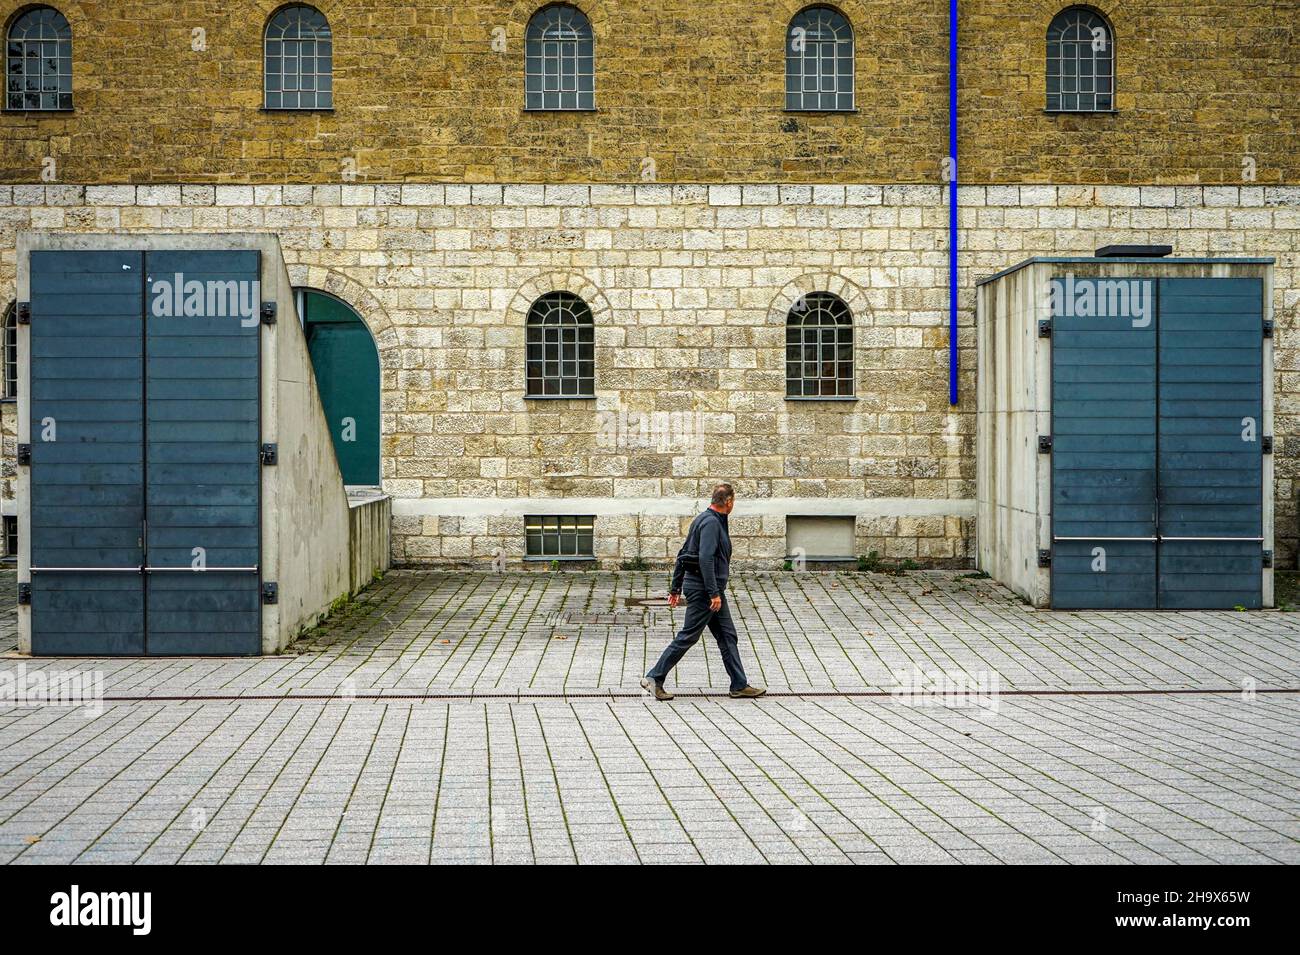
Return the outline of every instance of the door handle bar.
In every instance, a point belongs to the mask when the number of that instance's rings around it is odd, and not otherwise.
[[[72,572],[89,573],[95,572],[116,573],[140,573],[169,572],[192,573],[227,572],[255,572],[259,570],[258,565],[247,567],[208,567],[201,570],[189,567],[155,567],[151,566],[117,567],[33,567],[29,568],[32,573]]]
[[[121,573],[141,573],[143,568],[139,566],[129,567],[33,567],[29,568],[30,572],[35,573],[60,572],[98,572]]]
[[[1210,542],[1214,541],[1235,542],[1263,542],[1265,538],[1259,537],[1186,537],[1170,536],[1148,537],[1117,537],[1089,536],[1087,537],[1053,537],[1052,541],[1119,541],[1142,542],[1177,541],[1192,542]]]
[[[195,573],[231,572],[255,572],[260,569],[257,565],[246,567],[207,567],[200,569],[189,567],[158,567],[148,566],[144,567],[144,572]]]
[[[1165,537],[1161,536],[1160,540],[1165,541],[1183,541],[1202,542],[1215,541],[1238,542],[1264,542],[1264,537]]]

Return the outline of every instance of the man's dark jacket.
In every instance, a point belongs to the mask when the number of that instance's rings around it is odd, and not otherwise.
[[[729,575],[729,563],[732,552],[727,516],[709,508],[696,517],[692,523],[675,565],[670,592],[676,594],[681,592],[684,581],[702,585],[710,598],[720,596],[726,585]],[[689,557],[698,555],[699,572],[687,567],[690,563]]]

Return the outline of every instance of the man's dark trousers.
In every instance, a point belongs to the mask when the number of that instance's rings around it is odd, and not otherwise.
[[[693,583],[688,577],[683,593],[687,606],[684,625],[646,676],[660,684],[664,682],[669,672],[698,640],[706,625],[717,641],[730,681],[730,689],[737,692],[749,685],[738,654],[738,636],[729,611],[726,595],[722,594],[722,605],[716,613],[710,610],[710,599],[701,582]]]

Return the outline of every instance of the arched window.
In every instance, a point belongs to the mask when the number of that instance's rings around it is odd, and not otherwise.
[[[0,397],[7,399],[17,399],[17,337],[15,304],[11,302],[4,311],[3,318],[3,393]]]
[[[72,110],[72,33],[66,18],[54,8],[42,6],[28,9],[13,20],[8,30],[6,52],[6,91],[5,108],[9,110]]]
[[[1047,31],[1046,107],[1049,112],[1108,112],[1114,109],[1114,46],[1112,29],[1100,14],[1084,8],[1069,8],[1058,14],[1052,21]]]
[[[850,111],[854,109],[854,39],[851,25],[841,13],[829,7],[810,7],[798,13],[789,24],[786,47],[786,109],[800,111]]]
[[[590,307],[578,296],[566,291],[554,291],[541,296],[530,308],[526,323],[526,397],[565,397],[594,398],[594,322]]]
[[[332,34],[327,20],[317,9],[304,5],[291,5],[278,10],[267,23],[264,41],[264,106],[268,109],[297,110],[332,110]]]
[[[853,324],[852,315],[847,305],[837,296],[828,292],[812,292],[801,297],[787,315],[787,354],[786,359],[787,397],[852,397],[854,392]]]
[[[535,12],[527,26],[525,42],[525,108],[529,110],[594,110],[594,37],[591,25],[586,16],[575,7],[564,4],[552,4]]]

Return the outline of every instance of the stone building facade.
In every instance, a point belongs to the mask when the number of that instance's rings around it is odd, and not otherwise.
[[[272,231],[280,237],[295,285],[327,292],[351,306],[374,334],[381,362],[381,478],[394,500],[394,557],[399,563],[515,561],[524,555],[526,516],[592,515],[596,561],[667,561],[713,482],[730,479],[743,497],[732,524],[740,561],[775,568],[791,553],[789,518],[838,518],[852,523],[852,553],[963,566],[973,553],[974,281],[1033,255],[1087,255],[1106,243],[1169,243],[1178,255],[1275,256],[1278,562],[1295,563],[1298,377],[1291,339],[1300,301],[1300,67],[1291,44],[1297,4],[1100,4],[1115,32],[1115,112],[1085,116],[1043,112],[1043,31],[1066,3],[963,1],[959,216],[959,404],[948,404],[948,208],[940,170],[946,147],[946,3],[838,4],[855,29],[856,113],[801,113],[782,110],[782,47],[795,2],[580,2],[596,33],[596,112],[534,113],[522,111],[522,34],[536,4],[323,2],[336,47],[334,111],[296,114],[261,111],[261,27],[277,3],[61,3],[74,35],[74,112],[4,112],[0,128],[0,297],[13,299],[15,235],[24,230],[107,233]],[[538,401],[525,396],[526,319],[531,304],[550,291],[571,291],[592,309],[596,397]],[[854,400],[789,401],[786,386],[786,318],[808,292],[832,292],[852,313]],[[5,496],[12,497],[13,404],[4,406]]]
[[[340,183],[347,162],[360,179],[372,182],[639,182],[648,158],[659,182],[939,183],[947,147],[948,0],[847,0],[837,4],[856,34],[855,113],[789,113],[783,109],[786,28],[806,0],[580,0],[596,39],[595,112],[524,112],[524,32],[543,0],[319,0],[334,36],[333,112],[262,111],[262,28],[284,0],[56,0],[73,33],[74,113],[7,114],[0,123],[0,180],[37,182],[45,157],[57,159],[59,181],[77,183]],[[1300,174],[1293,138],[1300,115],[1296,86],[1295,1],[1211,3],[1182,0],[1104,1],[1090,5],[1114,26],[1115,112],[1093,115],[1045,113],[1044,50],[1048,25],[1070,0],[959,0],[961,178],[972,183],[1240,183],[1243,156],[1257,159],[1259,183],[1296,183]],[[8,23],[31,2],[1,0],[0,22]]]

